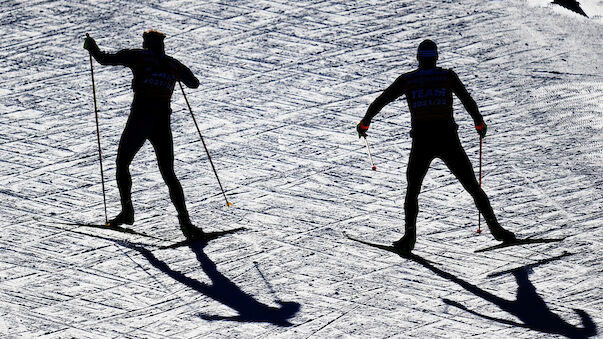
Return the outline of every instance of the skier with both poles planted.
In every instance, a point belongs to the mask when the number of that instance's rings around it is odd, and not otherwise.
[[[121,212],[108,222],[108,226],[131,225],[134,221],[134,211],[131,199],[131,178],[129,167],[134,157],[147,139],[151,143],[155,151],[161,174],[169,189],[170,197],[177,211],[181,230],[187,238],[204,236],[203,230],[192,225],[186,206],[182,187],[174,171],[173,143],[170,122],[171,109],[170,103],[175,83],[180,81],[190,88],[198,88],[199,80],[192,74],[191,70],[175,59],[166,55],[164,51],[164,34],[158,31],[151,30],[143,32],[143,49],[125,49],[113,54],[101,52],[94,39],[88,36],[85,38],[84,47],[101,65],[119,65],[129,67],[133,74],[132,87],[134,95],[128,120],[119,142],[116,164],[116,177],[121,199]]]
[[[458,125],[454,122],[452,105],[453,93],[459,98],[474,121],[477,131],[482,139],[486,135],[487,127],[475,103],[454,71],[437,67],[438,53],[436,44],[430,40],[425,40],[419,45],[417,56],[419,64],[418,69],[400,76],[372,102],[363,118],[357,126],[358,137],[366,137],[372,119],[384,106],[405,94],[411,115],[411,128],[412,146],[407,167],[407,190],[404,204],[405,216],[405,234],[401,239],[393,243],[394,248],[401,254],[410,254],[416,243],[416,222],[418,211],[418,197],[423,180],[433,159],[440,158],[447,166],[473,198],[479,211],[483,215],[490,230],[495,239],[505,242],[511,242],[516,240],[515,234],[502,228],[496,219],[488,198],[476,180],[473,168],[460,142],[457,132]]]

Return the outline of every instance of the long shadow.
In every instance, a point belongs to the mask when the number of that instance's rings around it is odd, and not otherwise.
[[[428,261],[418,256],[413,255],[410,259],[420,264],[441,277],[456,283],[471,293],[496,305],[503,310],[520,319],[522,323],[488,316],[469,309],[461,304],[447,299],[442,300],[448,304],[457,307],[475,315],[494,321],[509,325],[526,328],[544,333],[562,335],[571,339],[588,338],[598,334],[597,328],[591,317],[584,310],[573,309],[581,319],[582,327],[571,325],[550,310],[542,298],[538,295],[534,286],[528,278],[532,266],[524,267],[505,272],[513,274],[518,284],[516,300],[506,300],[484,290],[434,266]]]
[[[177,281],[235,310],[239,315],[229,317],[225,316],[200,314],[201,318],[212,321],[219,320],[224,320],[242,322],[265,322],[284,327],[293,325],[288,321],[300,310],[300,303],[276,300],[280,307],[274,307],[266,305],[256,300],[250,295],[244,292],[231,281],[217,270],[216,266],[203,251],[205,244],[201,243],[196,243],[189,246],[195,254],[204,272],[213,281],[211,285],[198,281],[170,268],[166,263],[156,258],[152,252],[140,245],[129,243],[128,247],[139,252],[155,267]]]

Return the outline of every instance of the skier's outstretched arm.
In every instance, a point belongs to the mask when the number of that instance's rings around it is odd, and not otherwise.
[[[132,54],[127,50],[122,50],[114,54],[112,53],[106,53],[101,51],[95,41],[92,37],[86,36],[84,44],[84,48],[88,50],[95,60],[102,65],[123,65],[125,66],[131,63],[132,59]]]
[[[200,83],[199,81],[194,75],[190,69],[178,61],[174,59],[178,80],[184,83],[187,87],[192,88],[198,88]]]
[[[475,126],[479,126],[484,122],[477,105],[473,98],[471,97],[463,83],[460,80],[455,72],[451,71],[452,83],[452,90],[460,100],[474,121]]]
[[[400,76],[373,101],[369,106],[365,115],[361,121],[360,124],[368,129],[370,125],[372,118],[380,112],[382,108],[399,97],[404,94],[405,87],[404,86],[404,80],[403,76]]]

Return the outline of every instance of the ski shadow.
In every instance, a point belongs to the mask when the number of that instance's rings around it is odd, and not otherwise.
[[[143,246],[130,243],[128,247],[137,251],[147,259],[150,264],[180,283],[211,298],[236,311],[239,315],[233,316],[226,316],[199,314],[202,319],[212,321],[259,322],[269,323],[283,327],[293,326],[289,321],[299,310],[301,305],[297,302],[275,301],[281,306],[275,307],[266,305],[258,301],[252,296],[243,291],[225,276],[218,271],[216,265],[204,252],[205,243],[194,243],[189,246],[196,256],[204,272],[210,279],[213,284],[207,284],[191,278],[180,272],[172,269],[164,262],[160,260],[150,251]]]
[[[443,278],[452,281],[471,293],[494,304],[506,312],[518,318],[523,323],[488,316],[469,309],[460,303],[444,298],[445,303],[486,319],[508,325],[526,328],[543,333],[563,335],[568,338],[577,339],[581,338],[585,339],[598,334],[597,327],[590,316],[584,310],[574,309],[582,321],[582,327],[578,327],[568,323],[550,310],[543,299],[539,296],[529,278],[533,265],[519,268],[505,272],[514,275],[518,285],[516,300],[506,300],[484,290],[434,266],[428,261],[418,256],[413,256],[413,260]]]

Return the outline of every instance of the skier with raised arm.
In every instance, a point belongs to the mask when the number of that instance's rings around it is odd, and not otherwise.
[[[131,188],[132,184],[129,167],[134,157],[147,139],[151,143],[155,151],[160,171],[169,189],[170,197],[177,211],[181,230],[186,237],[203,237],[202,230],[192,225],[186,206],[182,187],[174,171],[174,159],[172,134],[170,124],[171,109],[170,104],[175,82],[180,81],[190,88],[198,88],[199,81],[188,68],[175,59],[165,54],[164,47],[165,34],[154,30],[143,32],[143,49],[123,49],[115,53],[106,53],[101,51],[93,38],[86,36],[84,46],[101,65],[119,65],[129,67],[133,74],[132,87],[134,94],[129,117],[120,139],[116,163],[116,177],[121,199],[121,212],[108,222],[109,226],[130,225],[134,223],[134,211],[131,199]]]
[[[358,137],[366,137],[372,119],[383,107],[405,94],[410,111],[412,146],[407,167],[407,190],[404,204],[405,218],[405,235],[399,240],[394,242],[394,247],[400,254],[410,254],[416,243],[416,221],[418,213],[418,198],[423,180],[432,161],[439,157],[447,166],[473,198],[478,209],[483,216],[494,238],[504,242],[511,242],[516,240],[515,234],[502,228],[496,218],[488,198],[476,180],[473,168],[460,142],[457,132],[458,126],[453,119],[453,93],[459,98],[472,118],[480,137],[486,137],[487,127],[475,103],[454,71],[437,67],[438,53],[436,44],[430,40],[425,40],[419,44],[417,56],[419,64],[418,69],[401,75],[371,103],[364,117],[357,126]]]

